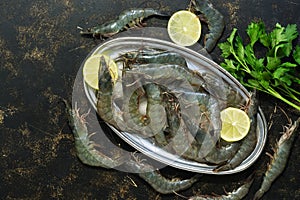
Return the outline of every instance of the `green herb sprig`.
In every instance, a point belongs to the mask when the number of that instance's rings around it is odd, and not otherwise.
[[[294,48],[292,42],[298,37],[297,26],[294,24],[283,27],[278,23],[270,33],[266,33],[265,24],[261,21],[250,23],[246,31],[249,38],[249,44],[244,45],[242,38],[237,33],[237,29],[235,28],[225,42],[218,45],[222,52],[222,56],[225,60],[220,64],[246,87],[256,89],[269,94],[283,101],[298,110],[300,110],[300,92],[293,88],[300,88],[300,82],[299,75],[296,74],[297,70],[296,69],[300,64],[300,46],[296,45]],[[266,49],[265,56],[258,57],[254,47],[255,45],[259,46],[259,45]]]

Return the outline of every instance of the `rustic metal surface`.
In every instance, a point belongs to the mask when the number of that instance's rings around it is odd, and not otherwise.
[[[158,199],[184,199],[174,194],[168,195],[162,195],[156,192],[136,175],[117,171],[91,167],[83,165],[76,157],[73,137],[67,123],[63,104],[59,102],[59,97],[71,99],[73,82],[82,61],[99,41],[80,37],[76,26],[88,27],[115,17],[122,10],[134,7],[144,7],[149,6],[171,12],[188,7],[188,1],[177,0],[155,1],[147,1],[112,0],[93,0],[81,1],[77,0],[43,1],[19,0],[15,1],[1,0],[0,5],[0,75],[1,79],[0,92],[0,199]],[[253,20],[263,19],[268,29],[273,28],[276,22],[286,25],[290,23],[296,23],[300,31],[300,3],[295,0],[233,0],[227,1],[211,0],[215,7],[221,11],[225,17],[226,23],[226,28],[221,41],[225,40],[230,33],[233,27],[237,27],[243,37],[246,26]],[[256,163],[249,169],[239,174],[227,176],[218,176],[206,175],[190,189],[179,193],[185,196],[190,196],[194,194],[222,194],[235,188],[250,174],[255,171],[262,175],[270,158],[263,153]],[[263,199],[300,199],[300,162],[300,136],[295,142],[288,164],[284,172],[277,180]],[[274,110],[275,105],[282,107],[292,119],[296,119],[300,114],[283,103],[265,94],[260,94],[261,106],[268,121],[273,124],[269,132],[267,144],[264,152],[272,152],[271,148],[279,137],[282,130],[282,126],[286,124],[285,116],[280,112],[273,114],[273,119],[269,119]],[[189,177],[191,174],[170,168],[164,168],[161,172],[171,177]],[[147,21],[149,26],[166,26],[167,21],[152,18]],[[256,182],[252,187],[248,198],[258,189],[261,179],[256,176]],[[211,55],[216,62],[220,62],[220,51],[216,48]]]

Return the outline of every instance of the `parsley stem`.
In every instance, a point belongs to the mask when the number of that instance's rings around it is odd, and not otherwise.
[[[299,99],[295,96],[295,92],[296,94],[300,93],[287,86],[283,86],[283,88],[280,88],[285,94],[294,100],[300,103],[300,99]]]
[[[251,71],[247,65],[239,59],[239,57],[235,54],[237,53],[233,52],[232,53],[234,57],[241,65],[242,67],[243,65],[243,70],[248,73],[251,74]]]
[[[274,96],[275,97],[283,101],[289,105],[300,111],[300,106],[295,104],[283,97],[276,91],[272,88],[271,87],[267,89],[267,92]]]

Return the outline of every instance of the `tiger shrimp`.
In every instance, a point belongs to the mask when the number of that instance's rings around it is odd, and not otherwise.
[[[159,171],[154,169],[154,167],[142,161],[135,157],[134,157],[125,162],[125,166],[129,168],[131,170],[133,170],[143,179],[153,188],[157,191],[163,194],[168,194],[179,191],[184,190],[190,187],[196,182],[197,182],[202,175],[201,174],[197,174],[192,177],[189,179],[180,180],[178,179],[170,179],[166,178],[159,173]]]
[[[188,126],[194,128],[199,129],[199,132],[197,133],[198,143],[202,144],[197,153],[196,154],[198,158],[203,158],[210,152],[212,148],[218,140],[221,128],[220,110],[218,102],[214,97],[206,93],[186,92],[182,92],[181,97],[189,102],[195,98],[198,104],[199,110],[201,114],[200,122],[197,127],[193,127],[193,126],[189,124],[189,119],[185,119],[185,115],[182,115]]]
[[[138,126],[144,126],[149,124],[149,119],[145,112],[143,110],[142,112],[140,108],[142,101],[142,99],[146,96],[146,92],[143,87],[139,87],[133,92],[129,100],[128,106],[129,110],[129,112],[126,116],[130,118],[132,120],[127,120],[128,123],[133,123],[137,125]]]
[[[71,109],[71,108],[67,101],[63,99],[64,102],[66,107],[66,111],[68,114],[68,121],[74,135],[75,141],[75,145],[77,153],[78,158],[80,159],[82,163],[92,166],[94,166],[106,168],[113,168],[118,166],[124,163],[125,161],[125,157],[127,156],[121,156],[118,158],[114,159],[107,156],[95,149],[95,144],[91,141],[90,140],[90,136],[93,134],[88,134],[88,130],[86,124],[85,118],[88,113],[86,114],[80,115],[79,113],[79,109],[77,108],[77,104],[75,104],[75,109]]]
[[[175,52],[157,50],[153,49],[142,49],[144,50],[140,50],[127,52],[119,56],[120,57],[116,60],[122,60],[126,65],[135,64],[147,64],[151,63],[168,64],[176,64],[182,66],[187,67],[187,64],[185,58],[179,54]]]
[[[168,122],[168,128],[170,144],[177,155],[185,157],[185,158],[199,162],[206,162],[201,155],[200,150],[203,151],[207,150],[201,144],[206,136],[210,134],[206,134],[204,129],[199,126],[199,124],[196,125],[192,123],[189,123],[189,118],[181,114],[180,105],[178,99],[175,94],[169,91],[164,91],[164,105],[166,110]],[[205,104],[206,96],[199,93],[194,93],[200,95],[186,95],[182,98],[186,101],[195,100],[198,102],[201,102]],[[201,123],[201,114],[199,117],[199,123]],[[199,113],[202,112],[199,106]]]
[[[104,57],[102,56],[100,60],[99,67],[98,77],[99,81],[98,86],[99,84],[99,89],[97,92],[97,111],[99,115],[103,120],[117,128],[118,127],[116,122],[115,122],[113,114],[111,110],[111,106],[112,102],[111,100],[112,92],[113,85],[111,76],[109,72],[107,64]]]
[[[88,36],[96,38],[110,37],[116,34],[125,29],[126,29],[134,27],[140,27],[144,25],[142,22],[143,19],[151,16],[160,16],[164,17],[169,16],[157,10],[155,10],[151,8],[135,8],[137,9],[132,9],[123,11],[117,18],[117,19],[112,20],[100,25],[90,28],[85,31],[81,30],[80,33],[83,36]]]
[[[165,136],[164,131],[166,127],[166,115],[164,107],[162,105],[162,101],[161,90],[159,86],[155,84],[147,84],[144,86],[147,94],[147,115],[149,116],[150,120],[150,127],[154,134],[155,140],[156,141],[158,145],[163,146],[167,145],[167,140]]]
[[[190,197],[189,200],[240,200],[244,198],[248,193],[251,186],[254,180],[251,175],[250,177],[248,177],[244,184],[240,186],[240,187],[235,190],[224,195],[216,196],[211,196],[205,195]]]
[[[105,57],[101,57],[99,65],[100,65],[98,74],[99,82],[99,89],[97,92],[97,112],[101,119],[111,125],[120,130],[127,131],[131,131],[136,132],[138,129],[143,135],[147,135],[150,131],[149,126],[144,126],[144,129],[139,128],[141,127],[139,123],[147,123],[145,118],[144,120],[139,113],[135,112],[129,112],[130,106],[126,107],[128,110],[127,112],[121,112],[117,109],[118,107],[115,101],[116,97],[114,95],[113,91],[119,95],[123,98],[123,93],[121,92],[122,88],[120,81],[118,81],[113,85],[112,79],[108,69],[108,66],[104,58]],[[131,99],[128,99],[128,104],[135,104],[138,100],[140,92],[143,92],[143,88],[132,92]],[[124,113],[128,115],[125,120],[125,122],[123,117]],[[126,119],[131,119],[128,121]]]
[[[240,96],[236,95],[231,95],[237,93],[231,89],[227,85],[223,84],[223,92],[224,96],[222,97],[218,95],[214,95],[214,93],[209,95],[204,93],[198,93],[196,94],[199,100],[200,106],[205,107],[207,111],[203,110],[204,114],[209,122],[204,124],[210,125],[206,130],[206,132],[209,132],[216,137],[218,137],[218,133],[221,129],[220,114],[220,110],[224,108],[225,102],[228,103],[228,101],[223,100],[228,100],[236,105],[236,102],[242,102],[238,101]],[[211,143],[207,142],[205,143],[208,148],[204,148],[201,150],[205,152],[209,149],[209,153],[206,153],[206,155],[202,155],[207,163],[212,164],[220,164],[232,158],[240,147],[240,143],[238,142],[228,144],[223,142],[215,143]],[[221,82],[217,79],[209,80],[203,76],[206,81],[207,85],[212,85],[213,80],[215,80],[213,84],[214,86]],[[209,89],[210,91],[213,89]],[[208,139],[210,138],[205,138]],[[225,95],[225,99],[224,98]]]
[[[217,10],[213,7],[212,3],[208,0],[191,0],[191,4],[190,9],[193,11],[199,12],[203,14],[206,22],[207,22],[209,30],[209,33],[205,35],[205,42],[204,40],[205,49],[209,52],[211,52],[214,48],[215,47],[217,42],[221,36],[223,32],[225,25],[225,23],[223,15]]]
[[[152,63],[154,64],[147,64],[147,66],[143,66],[135,68],[125,73],[138,74],[143,74],[148,77],[152,77],[151,80],[156,80],[162,82],[158,85],[167,85],[173,87],[174,90],[177,90],[178,87],[183,87],[179,89],[185,90],[186,89],[187,91],[192,87],[193,91],[198,92],[204,91],[206,89],[205,86],[205,82],[204,80],[199,74],[193,73],[193,71],[185,68],[179,65],[173,64],[158,64]],[[184,85],[179,84],[183,84],[183,82],[188,84]]]
[[[146,112],[144,116],[147,120],[147,121],[151,121],[147,124],[143,124],[145,125],[149,125],[150,130],[152,131],[155,138],[155,142],[160,146],[165,146],[167,143],[164,133],[164,130],[166,126],[166,122],[165,111],[162,105],[161,88],[157,85],[153,83],[149,83],[143,85],[136,90],[142,90],[144,91],[144,95],[146,99]],[[128,105],[130,110],[128,111],[131,113],[140,113],[139,110],[139,102],[136,102],[134,105],[130,99],[129,105]],[[124,69],[130,68],[143,67],[143,65],[129,65],[129,62],[125,64]],[[125,118],[129,114],[124,113]],[[131,121],[131,119],[127,119],[127,121]],[[126,85],[124,89],[126,90]]]
[[[298,132],[297,131],[298,126],[299,128],[300,118],[300,117],[293,123],[293,125],[291,121],[288,128],[287,126],[285,131],[278,141],[276,146],[274,149],[274,154],[271,158],[271,162],[270,163],[263,179],[263,181],[260,188],[255,194],[254,199],[257,200],[261,198],[270,188],[275,179],[282,173],[287,163],[291,148],[294,141]]]
[[[122,100],[118,100],[118,96],[113,95],[112,99],[115,103],[116,107],[122,110],[123,121],[119,120],[116,121],[120,124],[121,123],[124,131],[130,131],[141,136],[154,137],[155,139],[155,143],[161,146],[165,146],[167,143],[164,133],[164,130],[166,126],[166,122],[164,109],[161,103],[161,95],[160,87],[154,84],[146,84],[142,86],[135,86],[139,87],[133,92],[130,91],[135,90],[124,84],[123,87],[123,93],[128,94],[133,93],[130,95],[124,95]],[[136,95],[137,91],[143,91],[146,99],[146,108],[143,115],[141,112],[140,107],[139,97]],[[112,109],[115,110],[115,107]],[[131,86],[135,87],[134,85]]]
[[[230,160],[236,153],[240,146],[241,145],[237,142],[234,143],[225,145],[220,146],[222,147],[217,147],[217,145],[215,145],[212,149],[205,157],[205,161],[211,164],[216,164],[218,165],[227,161],[228,160]]]

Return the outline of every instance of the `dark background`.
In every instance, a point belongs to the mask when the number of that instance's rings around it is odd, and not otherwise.
[[[87,55],[100,41],[80,37],[77,26],[88,27],[112,19],[125,9],[136,7],[149,7],[158,8],[170,13],[187,7],[189,1],[175,0],[158,1],[106,0],[88,0],[84,1],[74,0],[51,0],[45,1],[19,0],[13,1],[1,0],[0,6],[0,137],[0,199],[145,199],[184,199],[176,194],[162,195],[156,192],[136,175],[117,171],[85,166],[77,159],[74,144],[74,139],[68,126],[63,104],[59,102],[59,96],[71,100],[72,88],[74,80],[81,63]],[[268,123],[273,124],[269,132],[265,150],[255,164],[247,170],[238,174],[227,176],[218,176],[206,175],[190,189],[179,193],[187,197],[197,194],[224,194],[224,191],[231,191],[239,186],[246,177],[254,171],[258,174],[247,198],[250,199],[258,188],[261,180],[259,176],[266,168],[269,158],[264,152],[273,152],[271,148],[279,138],[283,127],[287,122],[284,114],[278,110],[274,113],[276,104],[284,109],[290,118],[295,119],[300,116],[299,112],[270,96],[259,93],[260,103]],[[268,30],[272,29],[278,21],[284,27],[289,23],[296,23],[300,31],[300,2],[296,0],[211,0],[214,6],[224,15],[226,22],[226,28],[220,41],[225,41],[233,28],[237,27],[241,36],[245,38],[245,30],[250,21],[262,19],[265,23]],[[263,199],[300,199],[300,149],[298,136],[295,142],[285,171],[277,180]],[[161,171],[169,177],[183,176],[189,176],[189,174],[169,167]],[[168,21],[152,18],[147,20],[148,26],[158,26],[165,27]],[[212,57],[217,63],[221,63],[220,52],[217,47],[212,53]]]

